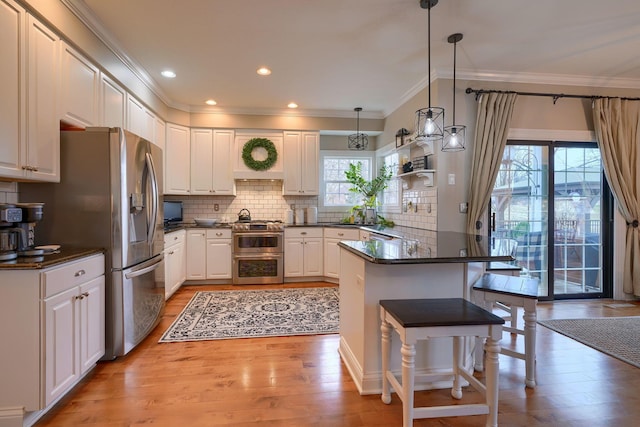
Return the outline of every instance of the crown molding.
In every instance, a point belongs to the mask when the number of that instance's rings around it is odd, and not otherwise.
[[[92,12],[87,6],[83,0],[60,0],[71,12],[75,16],[122,62],[123,65],[129,70],[150,90],[167,105],[173,108],[184,109],[184,105],[180,105],[173,102],[139,63],[126,54],[124,49],[118,43],[100,23]]]

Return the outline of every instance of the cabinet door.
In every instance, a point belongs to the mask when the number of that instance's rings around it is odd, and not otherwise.
[[[105,279],[103,275],[80,286],[79,312],[80,356],[80,370],[82,374],[89,370],[105,353]]]
[[[168,123],[166,127],[167,129],[164,154],[164,165],[165,179],[164,194],[189,194],[190,188],[190,132],[188,128],[183,126]]]
[[[9,177],[22,177],[25,173],[21,166],[26,165],[25,90],[26,79],[25,26],[25,11],[12,0],[0,0],[0,40],[2,40],[2,48],[0,52],[0,98],[0,131],[2,135],[0,146],[0,176]]]
[[[157,116],[154,121],[154,132],[153,143],[160,147],[164,153],[165,148],[166,130],[166,125],[164,121]]]
[[[323,238],[306,238],[304,241],[304,276],[323,276]]]
[[[234,146],[234,138],[235,132],[231,130],[213,130],[213,155],[212,178],[212,186],[213,194],[218,195],[236,195],[236,188],[233,173],[233,161],[232,150]]]
[[[127,119],[125,125],[126,129],[135,134],[142,137],[146,129],[146,120],[145,109],[141,102],[128,93],[127,96],[127,109],[126,107]]]
[[[300,154],[301,156],[300,163],[301,169],[300,174],[301,178],[300,189],[306,195],[319,195],[319,133],[302,133],[300,144],[301,144]]]
[[[187,275],[187,280],[204,280],[206,277],[206,230],[198,229],[196,230],[189,230],[187,233],[187,259],[186,263]]]
[[[207,260],[207,279],[230,279],[232,276],[232,241],[229,239],[208,239],[207,242],[206,256]]]
[[[324,275],[328,277],[337,278],[339,277],[340,259],[340,248],[337,244],[341,241],[338,239],[334,239],[324,238]]]
[[[62,41],[61,46],[61,119],[67,123],[78,127],[97,126],[99,122],[98,108],[99,104],[100,74],[99,69],[67,44]]]
[[[101,93],[101,126],[116,127],[125,128],[125,119],[126,91],[106,75],[102,74],[100,75]]]
[[[302,277],[304,274],[304,240],[300,238],[286,238],[284,241],[284,277]]]
[[[180,243],[169,247],[165,250],[165,299],[167,299],[176,292],[185,280],[185,257],[184,244]]]
[[[78,379],[80,374],[79,369],[78,356],[79,334],[77,308],[78,288],[75,287],[44,300],[45,334],[45,405],[48,405],[64,392]]]
[[[213,193],[212,185],[213,179],[213,131],[210,129],[191,129],[191,162],[190,166],[191,172],[191,179],[190,190],[191,194],[209,195]]]
[[[27,120],[27,142],[26,165],[21,166],[27,170],[25,178],[42,181],[59,181],[60,154],[58,100],[59,40],[57,36],[31,15],[27,15],[28,21],[28,66],[27,97],[28,101]]]
[[[283,194],[286,195],[302,195],[302,189],[300,183],[301,166],[300,161],[300,147],[301,133],[285,131],[283,137]]]

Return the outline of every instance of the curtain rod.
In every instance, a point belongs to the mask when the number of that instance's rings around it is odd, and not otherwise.
[[[479,89],[467,88],[465,92],[468,94],[475,93],[476,101],[479,96],[485,93],[513,93],[524,96],[534,96],[549,97],[553,98],[553,103],[556,104],[557,100],[561,98],[572,98],[591,99],[592,101],[596,99],[609,98],[619,98],[625,100],[640,100],[640,98],[634,97],[613,97],[609,96],[589,95],[560,94],[550,93],[521,92],[517,91],[488,90],[483,89]]]

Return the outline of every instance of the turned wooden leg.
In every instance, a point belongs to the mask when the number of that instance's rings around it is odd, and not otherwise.
[[[537,318],[536,309],[536,301],[525,302],[524,314],[525,348],[525,360],[526,376],[525,383],[528,388],[535,388],[536,384],[536,375],[535,371],[536,357],[536,322]]]
[[[403,427],[413,427],[414,396],[415,368],[415,355],[416,353],[414,344],[409,344],[403,343],[401,348],[402,360],[402,385],[404,398],[403,401]]]
[[[381,398],[384,403],[388,405],[391,401],[391,398],[389,381],[387,377],[387,371],[389,370],[389,366],[391,346],[391,338],[392,326],[384,318],[384,310],[381,310],[381,316],[382,320],[381,325],[381,334],[382,356],[382,393]]]
[[[452,397],[456,399],[461,399],[462,397],[461,381],[460,370],[460,362],[462,357],[461,353],[462,347],[462,342],[463,338],[456,335],[453,339],[453,372],[454,376],[452,389],[451,392]]]
[[[487,416],[486,427],[495,427],[499,424],[497,423],[498,409],[498,388],[499,356],[501,347],[499,343],[502,333],[500,328],[492,328],[492,334],[487,339],[485,347],[486,353],[485,367],[486,373],[485,380],[486,384],[486,398],[489,409],[489,413]],[[499,334],[494,332],[497,329]]]

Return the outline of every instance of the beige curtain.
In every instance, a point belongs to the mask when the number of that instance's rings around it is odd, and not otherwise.
[[[514,106],[517,97],[516,93],[485,93],[480,96],[477,115],[473,154],[471,168],[468,202],[467,227],[467,233],[472,234],[477,233],[487,209],[506,143]]]
[[[640,218],[640,101],[622,100],[618,98],[603,98],[594,101],[593,114],[596,137],[603,161],[604,171],[620,210],[627,223],[624,264],[623,289],[625,293],[640,296],[640,230],[637,225]]]

